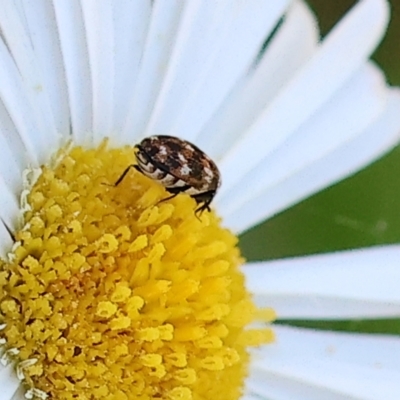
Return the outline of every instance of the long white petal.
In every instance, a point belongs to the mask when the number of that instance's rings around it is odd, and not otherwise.
[[[59,139],[51,106],[51,102],[46,81],[43,77],[45,71],[41,71],[41,67],[33,49],[26,22],[11,1],[4,1],[0,15],[0,25],[3,37],[6,43],[7,48],[2,43],[0,47],[2,69],[0,73],[2,81],[0,85],[2,99],[29,151],[35,151],[31,156],[33,160],[37,159],[41,162],[45,162],[50,147],[55,150],[59,145]],[[12,55],[7,54],[10,48]]]
[[[378,318],[400,316],[400,294],[399,290],[400,274],[399,262],[400,256],[400,246],[386,246],[365,249],[271,261],[250,263],[243,267],[248,287],[254,295],[254,299],[260,307],[271,307],[277,312],[278,318],[299,318],[306,319],[315,318],[332,319],[355,318]]]
[[[43,89],[48,95],[55,125],[57,132],[67,138],[70,132],[70,120],[68,102],[68,93],[66,89],[66,82],[61,50],[59,45],[57,25],[53,6],[51,2],[47,0],[24,0],[21,3],[24,8],[24,15],[27,23],[28,33],[31,40],[38,68],[42,71],[41,78],[43,82]],[[54,132],[49,132],[49,134],[54,134]]]
[[[79,0],[73,0],[63,1],[53,0],[53,4],[58,27],[60,44],[67,83],[69,105],[71,120],[71,132],[75,141],[81,144],[90,144],[89,136],[92,131],[92,88],[89,64],[89,58],[86,43],[86,35],[83,20],[82,12]]]
[[[221,46],[224,37],[229,29],[232,16],[232,7],[227,0],[217,2],[205,1],[193,1],[184,10],[168,64],[165,76],[152,113],[151,118],[146,129],[147,134],[154,132],[170,132],[173,121],[181,114],[185,106],[183,98],[187,101],[203,74],[208,70],[210,61]]]
[[[218,2],[212,1],[193,2],[185,14],[181,24],[166,75],[150,121],[146,129],[145,135],[162,132],[171,134],[191,140],[195,138],[201,128],[224,99],[240,77],[247,73],[262,45],[288,4],[287,0],[268,2],[261,0],[250,0],[233,2],[228,0]]]
[[[256,394],[252,393],[246,393],[239,399],[242,400],[266,400],[265,397],[262,397]],[[12,398],[11,400],[13,400]]]
[[[3,179],[9,190],[16,194],[20,192],[22,188],[21,176],[26,164],[26,154],[21,143],[17,143],[15,148],[11,147],[14,145],[7,135],[7,122],[10,122],[8,115],[4,109],[2,104],[0,104],[0,177]],[[14,129],[14,126],[10,123],[10,129],[15,135],[15,139],[19,138]]]
[[[13,242],[13,240],[3,222],[4,221],[0,221],[0,244],[1,242],[0,251],[0,257],[4,260],[6,259],[9,249],[11,249]]]
[[[38,159],[43,160],[45,156],[45,152],[43,146],[43,135],[37,123],[36,117],[26,96],[26,88],[6,46],[1,40],[0,42],[0,98],[2,103],[0,116],[3,120],[0,124],[7,126],[8,130],[13,132],[14,138],[19,136],[23,145],[23,147],[26,151],[27,161],[37,166]]]
[[[308,7],[302,1],[295,1],[284,16],[276,31],[272,36],[263,56],[255,65],[244,78],[240,80],[229,96],[202,129],[196,141],[200,148],[205,150],[214,160],[220,160],[237,139],[243,134],[291,78],[311,57],[317,49],[319,34],[314,16]]]
[[[4,400],[26,400],[25,393],[26,392],[22,385],[20,385],[20,386],[13,396],[13,397],[5,399]],[[4,399],[0,399],[2,400]]]
[[[113,132],[113,141],[117,140],[125,122],[133,95],[137,77],[139,72],[140,63],[144,49],[144,44],[150,20],[152,2],[149,0],[119,0],[113,3],[115,39],[114,48],[114,63],[115,67],[113,103],[114,103]]]
[[[0,205],[0,217],[3,222],[13,231],[17,228],[17,219],[20,214],[19,200],[10,188],[5,182],[3,177],[0,175],[0,188],[1,192]]]
[[[384,111],[390,92],[387,88],[384,76],[380,70],[372,64],[368,63],[342,88],[315,114],[305,123],[294,132],[288,140],[234,186],[225,190],[216,200],[216,204],[228,214],[239,208],[248,201],[267,191],[301,170],[315,163],[364,132]],[[231,175],[237,172],[229,171]],[[239,161],[239,166],[244,163]],[[252,158],[250,153],[248,158]]]
[[[127,119],[120,139],[128,142],[142,134],[149,119],[158,94],[163,82],[173,47],[177,31],[180,23],[180,19],[185,7],[188,7],[194,3],[180,0],[167,0],[163,1],[158,1],[153,4],[152,14],[146,38],[144,52],[141,61],[140,68],[134,89],[134,93],[129,106]]]
[[[347,399],[356,400],[375,400],[379,399],[396,400],[400,397],[400,341],[399,337],[321,332],[302,329],[277,326],[275,330],[277,339],[275,343],[254,352],[252,368],[252,373],[248,381],[248,392],[256,393],[272,400],[343,400]]]
[[[280,145],[303,123],[325,103],[354,73],[364,62],[375,48],[385,31],[388,17],[388,7],[386,1],[372,0],[366,0],[358,3],[340,22],[322,43],[320,50],[281,92],[247,132],[224,157],[220,163],[221,172],[224,177],[225,185],[221,187],[221,193],[230,188],[232,184],[240,181],[244,176],[248,172]],[[246,163],[237,168],[240,159],[246,159]],[[236,174],[229,174],[229,171],[236,170]]]
[[[0,400],[11,400],[19,387],[20,383],[17,378],[12,364],[7,365],[9,366],[4,366],[0,364]]]
[[[100,1],[92,0],[82,0],[81,3],[86,34],[92,85],[93,107],[93,133],[94,143],[98,144],[100,140],[107,136],[112,132],[113,117],[114,105],[113,107],[114,85],[114,35],[113,37],[114,28],[113,19],[111,18],[113,11],[112,4],[112,0],[104,0]]]
[[[331,184],[352,174],[364,166],[381,156],[398,142],[400,137],[400,115],[398,111],[400,106],[400,92],[392,89],[386,110],[383,115],[363,133],[356,138],[310,166],[300,170],[274,187],[267,190],[255,198],[249,201],[230,214],[224,214],[224,209],[218,211],[223,215],[225,224],[235,231],[240,233],[316,192]]]

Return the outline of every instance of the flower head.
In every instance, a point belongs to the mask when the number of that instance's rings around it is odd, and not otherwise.
[[[119,187],[103,185],[114,178],[133,158],[132,147],[109,151],[104,145],[94,150],[75,148],[58,158],[55,169],[45,167],[28,196],[24,228],[15,235],[16,242],[10,262],[2,265],[0,289],[4,334],[9,349],[17,350],[19,374],[29,387],[58,399],[89,398],[111,398],[116,399],[164,397],[170,399],[215,398],[220,394],[227,398],[238,398],[247,369],[248,357],[245,346],[265,343],[273,339],[270,329],[243,331],[244,327],[256,319],[256,310],[244,285],[244,278],[238,267],[242,262],[236,245],[237,239],[227,230],[220,227],[214,212],[195,218],[192,199],[182,195],[171,203],[159,203],[165,193],[161,186],[135,171]]]
[[[400,95],[386,86],[381,71],[366,60],[384,32],[388,13],[385,1],[366,0],[357,5],[321,44],[314,19],[302,1],[200,2],[167,1],[81,2],[45,0],[38,2],[5,3],[0,18],[0,133],[1,146],[0,173],[5,194],[0,200],[0,249],[4,255],[0,271],[0,304],[4,370],[0,382],[6,389],[2,398],[9,400],[20,387],[27,398],[90,399],[237,399],[255,395],[278,396],[282,384],[293,399],[293,385],[287,385],[279,365],[286,357],[273,357],[286,331],[267,324],[277,317],[270,304],[283,316],[280,302],[268,297],[265,265],[256,270],[252,264],[244,266],[233,232],[241,232],[321,188],[353,172],[391,147],[398,140]],[[224,183],[215,199],[216,211],[195,215],[196,200],[184,193],[167,200],[164,186],[132,168],[117,186],[121,173],[136,160],[133,146],[149,135],[172,135],[196,143],[219,165]],[[281,379],[271,382],[267,369],[281,372]],[[21,203],[15,200],[21,191],[23,171],[27,171]],[[359,395],[352,385],[341,387],[345,394]],[[303,382],[313,382],[303,370]],[[292,301],[292,310],[302,306]]]

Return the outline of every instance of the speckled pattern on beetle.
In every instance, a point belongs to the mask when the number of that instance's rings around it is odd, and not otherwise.
[[[130,168],[134,168],[146,176],[160,183],[172,195],[164,200],[170,199],[181,193],[185,193],[191,196],[199,206],[196,210],[196,213],[200,213],[206,210],[210,211],[210,205],[221,183],[220,173],[215,163],[201,150],[193,144],[187,141],[171,136],[162,135],[158,136],[153,136],[143,139],[139,144],[135,146],[136,163],[127,167],[115,184],[118,185],[126,175]]]

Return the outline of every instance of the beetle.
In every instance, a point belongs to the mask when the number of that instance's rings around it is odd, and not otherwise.
[[[221,178],[219,170],[214,161],[195,145],[185,140],[172,136],[162,135],[146,137],[138,144],[134,147],[137,164],[129,165],[124,171],[115,183],[115,187],[122,181],[132,167],[144,175],[160,183],[172,195],[162,200],[163,201],[176,197],[179,193],[185,193],[191,196],[196,202],[198,206],[194,213],[201,213],[205,210],[210,211],[210,205],[217,191],[221,184]]]

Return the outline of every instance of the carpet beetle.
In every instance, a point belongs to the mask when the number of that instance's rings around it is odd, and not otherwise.
[[[116,182],[115,185],[119,184],[132,167],[144,175],[160,183],[172,195],[164,200],[170,199],[181,193],[185,193],[191,196],[196,202],[199,207],[196,209],[196,213],[201,213],[205,210],[210,211],[210,205],[221,183],[220,173],[216,165],[206,154],[193,144],[185,140],[170,136],[161,135],[144,138],[139,144],[135,146],[135,153],[137,164],[129,165]]]

